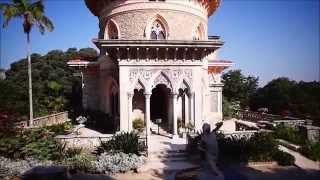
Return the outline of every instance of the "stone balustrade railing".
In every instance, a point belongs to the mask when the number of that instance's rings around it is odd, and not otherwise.
[[[78,135],[68,134],[70,135],[59,135],[55,137],[58,140],[62,143],[66,145],[66,148],[81,148],[86,149],[90,151],[93,151],[96,147],[100,146],[101,142],[105,142],[111,140],[113,134],[105,134],[97,136],[97,135],[88,136]]]
[[[33,126],[31,127],[38,127],[47,126],[64,123],[65,122],[70,121],[68,118],[68,112],[66,111],[64,112],[63,112],[52,114],[45,116],[40,117],[33,119]],[[27,121],[22,121],[17,123],[16,122],[15,126],[21,128],[29,128],[28,123]]]
[[[225,137],[230,137],[241,138],[246,137],[244,138],[249,138],[254,135],[254,134],[260,132],[256,130],[251,130],[249,131],[242,131],[226,132],[221,132],[223,133]]]

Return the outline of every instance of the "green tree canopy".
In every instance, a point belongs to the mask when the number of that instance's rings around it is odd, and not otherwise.
[[[224,83],[223,94],[224,98],[230,102],[234,102],[239,101],[242,108],[249,106],[249,99],[251,95],[255,92],[258,86],[258,78],[256,77],[250,76],[246,76],[241,73],[241,70],[231,70],[226,73],[222,75],[222,82]]]
[[[56,50],[49,51],[46,55],[42,55],[34,53],[31,56],[33,71],[32,75],[33,81],[33,91],[35,115],[38,116],[45,115],[54,112],[66,110],[70,110],[72,106],[72,92],[73,84],[76,83],[81,84],[79,77],[74,77],[73,74],[76,70],[68,66],[66,62],[77,57],[81,57],[80,51],[75,48],[70,48],[66,51]],[[0,111],[17,112],[21,115],[28,115],[28,96],[27,61],[26,59],[22,59],[11,64],[10,69],[6,71],[7,78],[4,80],[0,80]],[[93,48],[89,51],[97,53]]]

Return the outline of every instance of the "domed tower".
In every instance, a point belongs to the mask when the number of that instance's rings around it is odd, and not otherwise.
[[[160,122],[163,129],[176,137],[178,133],[179,126],[184,125],[193,126],[197,131],[205,121],[212,124],[216,121],[222,119],[222,85],[220,81],[220,74],[222,70],[231,65],[229,61],[217,61],[215,55],[216,50],[224,44],[218,36],[208,36],[208,17],[213,14],[219,5],[220,0],[85,0],[87,7],[99,20],[99,30],[98,38],[92,40],[100,50],[100,56],[97,62],[87,62],[83,71],[85,84],[83,91],[83,103],[86,108],[102,110],[112,116],[114,120],[119,122],[119,130],[130,131],[133,127],[133,121],[141,120],[145,122],[147,135],[152,130],[155,122]]]

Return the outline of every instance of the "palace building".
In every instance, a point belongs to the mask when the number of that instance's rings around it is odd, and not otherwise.
[[[80,60],[67,62],[71,66],[77,66],[81,67],[84,83],[82,100],[84,108],[103,111],[111,116],[113,120],[118,122],[120,131],[129,131],[133,129],[132,122],[136,119],[141,119],[145,122],[147,134],[150,134],[150,126],[157,119],[162,118],[161,126],[175,137],[178,131],[178,124],[192,125],[197,130],[201,129],[202,124],[206,122],[213,125],[218,121],[222,121],[222,93],[221,72],[232,64],[232,62],[218,59],[217,55],[218,49],[222,47],[223,43],[219,36],[208,36],[208,19],[218,8],[221,0],[85,0],[86,5],[93,15],[98,18],[100,31],[97,38],[92,41],[100,50],[100,55],[97,61],[88,61]]]

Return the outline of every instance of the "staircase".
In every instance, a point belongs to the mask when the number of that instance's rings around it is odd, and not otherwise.
[[[197,165],[189,161],[187,154],[185,150],[186,144],[186,139],[178,138],[173,139],[160,133],[164,133],[167,132],[163,130],[159,133],[162,135],[151,134],[150,138],[148,150],[148,155],[146,163],[137,170],[141,172],[153,171],[158,173],[169,172],[173,172],[178,170],[182,170],[190,168],[197,167]],[[156,124],[156,130],[158,128]],[[171,134],[167,133],[168,134],[171,136]]]
[[[157,173],[170,172],[187,169],[197,167],[197,165],[192,163],[188,160],[187,155],[185,151],[167,151],[165,152],[155,152],[149,153],[149,155],[146,163],[138,170],[139,172],[156,171]]]

